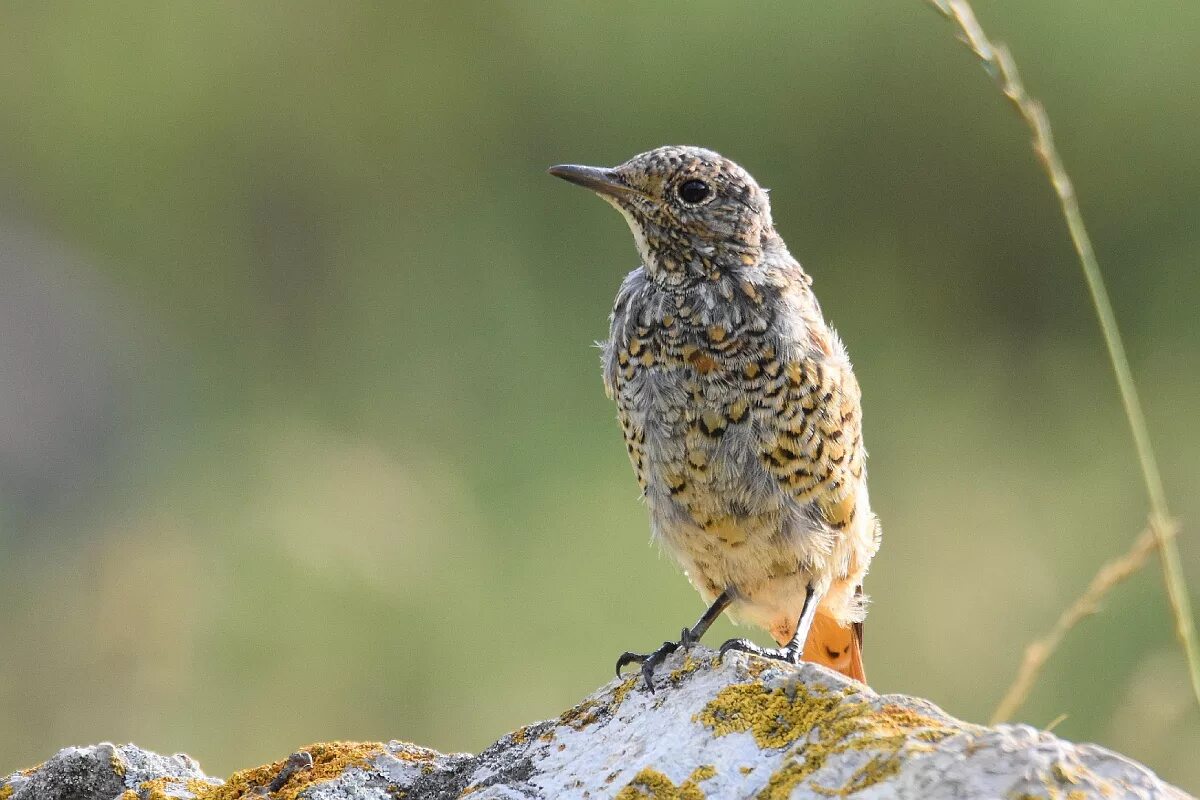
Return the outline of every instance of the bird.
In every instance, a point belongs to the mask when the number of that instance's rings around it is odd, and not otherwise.
[[[779,647],[766,648],[746,639],[730,639],[719,652],[739,651],[791,663],[814,661],[865,683],[862,649],[867,600],[862,583],[881,541],[881,529],[868,497],[860,389],[842,340],[825,320],[808,276],[774,227],[767,191],[741,166],[711,150],[690,146],[666,146],[644,152],[611,169],[563,163],[548,169],[552,175],[593,191],[623,215],[632,233],[641,263],[621,282],[609,320],[609,337],[600,343],[605,391],[615,404],[628,455],[649,512],[652,537],[680,566],[709,607],[694,625],[650,653],[624,652],[617,661],[617,672],[638,663],[646,688],[654,692],[654,671],[676,650],[693,646],[722,614],[767,630]]]

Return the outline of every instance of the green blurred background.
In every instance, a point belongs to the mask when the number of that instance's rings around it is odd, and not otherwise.
[[[703,143],[741,162],[772,190],[777,223],[852,351],[864,391],[873,494],[886,536],[869,582],[868,671],[877,690],[923,694],[965,719],[984,720],[1013,674],[1023,648],[1142,527],[1147,505],[1115,388],[1064,225],[1018,121],[945,23],[922,3],[558,3],[148,3],[8,3],[0,15],[0,773],[42,760],[59,747],[109,739],[195,755],[215,775],[282,756],[309,740],[405,738],[445,750],[477,750],[513,727],[558,713],[608,678],[619,651],[654,646],[702,610],[698,595],[653,546],[593,350],[620,279],[637,261],[623,220],[594,198],[544,174],[557,161],[611,164],[661,143]],[[1200,3],[978,1],[984,26],[1011,44],[1032,90],[1046,102],[1104,266],[1159,450],[1189,575],[1200,590],[1200,429],[1198,54]],[[1200,714],[1190,701],[1156,567],[1116,589],[1104,611],[1071,635],[1019,717],[1040,726],[1065,713],[1058,733],[1124,750],[1182,786],[1200,786]]]

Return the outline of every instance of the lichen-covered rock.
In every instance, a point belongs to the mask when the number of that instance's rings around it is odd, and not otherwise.
[[[699,649],[671,657],[660,676],[664,684],[655,695],[642,690],[635,676],[614,682],[555,719],[509,733],[478,756],[446,755],[404,743],[327,743],[308,746],[280,761],[236,773],[224,781],[205,776],[189,756],[159,756],[129,745],[68,748],[36,768],[11,775],[0,784],[0,800],[229,800],[270,797],[279,800],[418,800],[468,797],[472,800],[587,798],[698,800],[705,798],[920,798],[924,800],[982,798],[1086,800],[1092,798],[1188,798],[1138,764],[1095,745],[1075,745],[1024,725],[983,727],[954,720],[926,701],[898,695],[883,696],[814,664],[794,667],[734,653],[715,663],[712,651]]]
[[[132,786],[170,784],[195,787],[197,793],[220,785],[220,781],[205,776],[196,762],[187,755],[162,756],[131,745],[117,746],[107,743],[85,747],[67,747],[39,766],[13,774],[0,784],[0,800],[90,800],[94,798],[119,798]]]

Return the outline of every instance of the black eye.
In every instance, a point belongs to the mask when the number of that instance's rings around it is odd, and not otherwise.
[[[707,183],[701,180],[693,179],[685,182],[679,186],[677,192],[680,198],[685,202],[691,204],[697,204],[702,202],[709,197],[711,190]]]

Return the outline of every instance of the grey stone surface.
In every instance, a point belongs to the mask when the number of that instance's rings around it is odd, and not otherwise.
[[[191,781],[217,786],[221,781],[206,777],[196,762],[185,754],[163,756],[129,744],[117,746],[107,742],[86,747],[69,747],[60,751],[43,764],[25,774],[19,772],[9,776],[0,785],[0,799],[6,789],[12,793],[7,800],[88,800],[119,797],[128,789],[159,778],[170,777],[181,783]]]
[[[398,741],[383,743],[322,743],[303,748],[308,755],[238,772],[224,781],[206,776],[186,755],[162,756],[128,745],[67,748],[36,768],[11,775],[0,783],[0,800],[228,800],[264,797],[317,800],[418,800],[467,797],[476,800],[595,798],[700,800],[704,798],[920,798],[924,800],[975,798],[1074,800],[1129,798],[1174,800],[1190,797],[1137,763],[1095,745],[1073,744],[1024,725],[979,726],[956,720],[924,700],[901,695],[880,695],[817,665],[794,667],[735,654],[715,663],[713,652],[698,648],[690,655],[676,654],[665,664],[658,693],[646,693],[632,676],[609,684],[557,718],[510,732],[479,755],[443,754]]]

